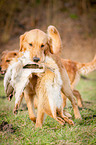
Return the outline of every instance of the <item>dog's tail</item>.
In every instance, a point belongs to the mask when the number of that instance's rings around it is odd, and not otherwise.
[[[95,70],[96,70],[96,54],[94,58],[92,61],[88,63],[78,63],[77,66],[78,69],[80,74],[85,75]]]

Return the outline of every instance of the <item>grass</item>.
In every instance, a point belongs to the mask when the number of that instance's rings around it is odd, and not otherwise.
[[[55,144],[60,145],[95,145],[96,143],[96,118],[92,116],[96,114],[96,71],[87,76],[92,79],[94,80],[81,79],[77,87],[81,94],[84,102],[84,106],[80,111],[82,118],[82,120],[78,120],[74,119],[73,109],[68,101],[67,105],[66,110],[67,111],[72,114],[72,118],[75,123],[75,125],[70,127],[67,123],[65,126],[62,126],[57,122],[53,119],[48,116],[47,116],[43,125],[42,129],[36,129],[35,131],[35,126],[33,122],[29,119],[28,111],[24,105],[20,108],[18,113],[17,116],[13,116],[14,101],[14,97],[11,102],[8,102],[7,98],[5,96],[3,85],[3,78],[0,79],[0,123],[1,125],[2,121],[6,121],[10,124],[12,124],[15,131],[16,132],[12,133],[5,131],[0,131],[0,145],[22,145],[27,145],[31,144],[33,145],[37,144],[46,145],[52,144],[53,145]],[[25,103],[24,99],[23,101],[23,105]],[[23,111],[20,110],[23,108]]]

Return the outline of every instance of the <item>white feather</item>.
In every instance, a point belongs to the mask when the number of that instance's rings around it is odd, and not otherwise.
[[[46,84],[46,88],[48,93],[49,102],[50,106],[53,116],[54,116],[54,112],[56,108],[59,108],[59,110],[62,106],[63,101],[61,95],[61,91],[62,81],[58,66],[57,65],[53,59],[47,56],[46,59],[46,63],[49,67],[53,68],[55,76],[54,79],[54,81],[50,80],[47,80],[45,86]]]
[[[20,101],[20,96],[24,90],[29,81],[29,78],[30,74],[35,73],[42,73],[44,72],[44,68],[42,69],[37,68],[39,69],[23,69],[23,66],[30,63],[30,64],[34,64],[33,63],[30,59],[29,57],[29,53],[27,51],[22,57],[18,58],[18,62],[15,62],[9,66],[6,73],[4,79],[4,83],[5,91],[7,94],[7,89],[9,84],[11,84],[11,85],[14,89],[15,93],[15,97],[16,101],[15,99],[15,104],[18,104],[19,99]]]

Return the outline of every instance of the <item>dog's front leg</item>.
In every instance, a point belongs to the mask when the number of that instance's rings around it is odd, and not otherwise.
[[[27,91],[27,86],[24,91],[24,94],[25,100],[27,104],[29,115],[30,119],[34,122],[36,122],[36,117],[34,107],[34,95],[29,93],[28,89]]]
[[[39,128],[37,127],[42,128],[42,126],[44,118],[44,112],[42,106],[42,104],[40,104],[38,105],[37,114],[36,124],[35,128]]]
[[[63,109],[66,105],[67,97],[61,92],[61,94],[63,101]]]

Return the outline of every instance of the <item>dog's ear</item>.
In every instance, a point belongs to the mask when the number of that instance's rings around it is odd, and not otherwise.
[[[25,37],[27,32],[24,33],[24,34],[20,36],[20,47],[19,51],[22,51],[23,43]]]
[[[48,39],[48,43],[50,47],[50,51],[52,54],[56,54],[60,52],[61,52],[62,46],[62,44],[59,32],[58,31],[55,26],[50,25],[49,27],[48,25],[47,31]]]
[[[4,55],[8,53],[8,50],[6,50],[2,52],[2,55]]]

